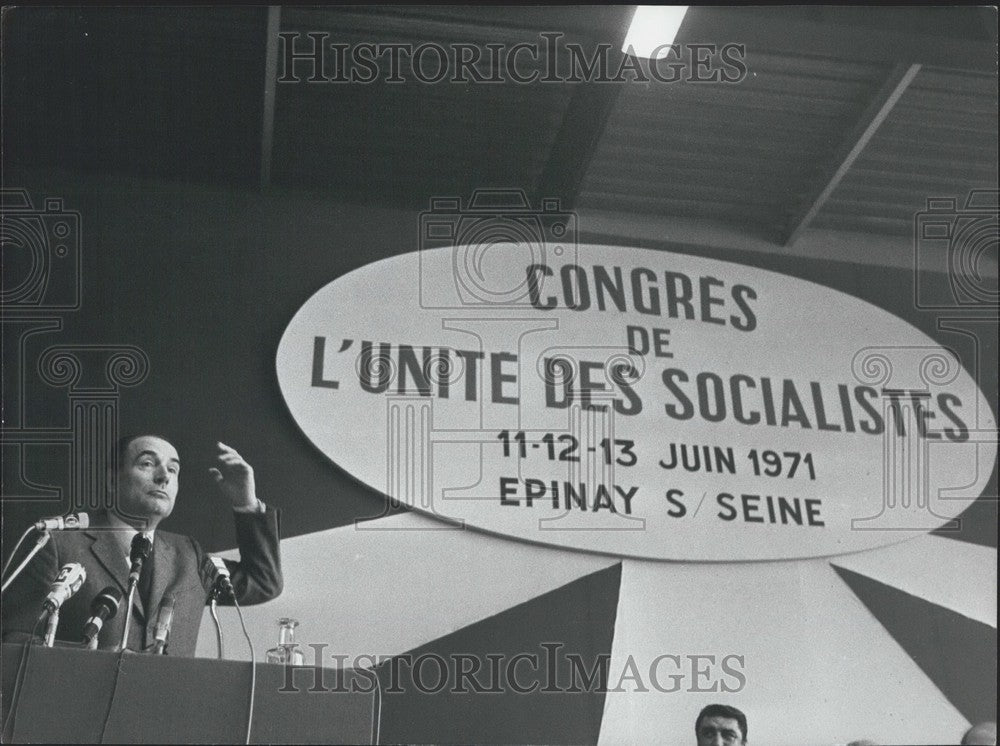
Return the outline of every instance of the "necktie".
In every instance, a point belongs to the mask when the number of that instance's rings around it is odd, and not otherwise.
[[[143,563],[137,587],[147,619],[152,612],[150,605],[154,555],[152,551]]]

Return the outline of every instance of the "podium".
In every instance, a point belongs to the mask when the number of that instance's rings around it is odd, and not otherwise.
[[[2,674],[3,743],[245,743],[250,702],[251,663],[112,652],[22,644],[4,643],[0,655]],[[319,669],[258,663],[250,743],[374,743],[377,736],[379,695],[374,674],[366,671]]]

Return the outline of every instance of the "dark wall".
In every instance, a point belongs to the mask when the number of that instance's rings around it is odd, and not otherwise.
[[[276,380],[274,360],[280,337],[294,313],[315,291],[337,277],[374,260],[418,249],[418,213],[337,205],[316,195],[213,189],[182,184],[37,171],[7,171],[4,187],[25,187],[38,209],[46,198],[62,198],[66,209],[81,213],[82,304],[79,310],[58,314],[63,329],[21,338],[17,326],[4,325],[4,404],[7,424],[23,404],[25,425],[62,429],[69,423],[68,391],[43,383],[37,372],[38,357],[51,345],[134,345],[148,355],[149,373],[141,384],[120,390],[119,408],[121,432],[160,432],[176,444],[183,460],[180,496],[167,528],[192,534],[212,550],[234,544],[228,510],[217,498],[206,471],[217,439],[236,447],[256,469],[259,496],[285,508],[284,535],[290,536],[325,529],[385,513],[385,500],[338,469],[301,434],[285,407]],[[970,338],[937,330],[938,314],[913,310],[911,271],[849,264],[680,246],[678,250],[747,263],[820,282],[872,302],[900,316],[959,353],[971,373],[976,345]],[[65,487],[68,482],[68,450],[62,445],[4,450],[5,497],[17,479]],[[4,554],[32,517],[63,512],[70,507],[67,500],[4,501]],[[961,538],[996,546],[996,503],[981,499],[967,511]],[[979,325],[980,384],[996,413],[997,369],[995,326]],[[358,303],[393,302],[374,293]],[[995,474],[989,493],[997,494]]]
[[[120,389],[120,431],[161,433],[175,442],[183,461],[180,497],[167,527],[192,534],[211,548],[232,544],[231,521],[206,473],[217,440],[233,445],[256,469],[259,496],[286,508],[284,533],[289,536],[338,525],[383,512],[383,501],[339,471],[307,441],[285,409],[276,381],[274,358],[283,329],[301,304],[328,281],[372,260],[412,248],[417,216],[333,207],[318,200],[244,194],[175,185],[7,173],[6,184],[26,187],[37,208],[46,197],[62,197],[66,208],[81,213],[82,305],[79,310],[55,315],[63,320],[63,331],[34,335],[18,350],[14,332],[5,328],[4,353],[5,411],[15,407],[18,393],[25,402],[25,425],[64,429],[68,422],[67,391],[46,385],[36,372],[39,356],[51,345],[133,345],[142,349],[149,359],[149,376],[138,386]],[[68,477],[68,453],[64,447],[31,447],[25,467],[30,481],[66,485]],[[4,525],[5,548],[33,516],[60,513],[69,502],[5,502]],[[27,370],[20,393],[15,361],[21,358]],[[16,468],[8,452],[4,470]]]

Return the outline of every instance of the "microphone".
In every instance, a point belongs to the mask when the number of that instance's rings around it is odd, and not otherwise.
[[[38,521],[34,524],[34,528],[39,531],[58,530],[69,530],[86,529],[90,526],[89,514],[85,512],[71,513],[65,516],[60,516],[42,519]]]
[[[161,605],[154,633],[154,637],[153,654],[165,654],[165,650],[171,627],[175,601],[173,594],[166,594]]]
[[[152,550],[152,543],[148,536],[138,532],[132,539],[129,558],[131,563],[130,572],[128,578],[128,588],[135,588],[138,584],[143,563],[148,557]]]
[[[115,616],[120,606],[122,599],[122,592],[114,586],[107,586],[94,598],[91,604],[91,615],[86,624],[83,631],[83,642],[89,648],[96,648],[98,636],[105,622]]]
[[[130,608],[139,582],[143,563],[149,556],[152,550],[152,543],[149,537],[142,533],[136,533],[132,540],[129,557],[131,565],[127,582],[128,594],[126,605]],[[120,649],[125,650],[127,646],[131,616],[130,610],[126,615],[121,637]]]
[[[234,595],[234,590],[231,581],[230,571],[221,558],[213,556],[207,556],[203,564],[207,576],[212,583],[214,589],[220,590],[230,595]]]
[[[47,612],[51,614],[59,610],[62,604],[76,593],[86,580],[86,571],[81,563],[67,563],[62,568],[50,587],[50,591],[43,603],[43,614]]]

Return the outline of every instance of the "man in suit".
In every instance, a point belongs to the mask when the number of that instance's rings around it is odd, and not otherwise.
[[[5,593],[2,617],[4,639],[22,639],[34,633],[42,602],[62,564],[79,561],[88,574],[82,588],[62,605],[56,638],[79,643],[94,597],[109,585],[125,593],[130,566],[129,553],[133,539],[140,531],[152,540],[152,548],[134,597],[127,648],[140,651],[152,645],[159,611],[167,600],[173,598],[173,619],[166,652],[172,655],[193,656],[205,604],[212,588],[212,579],[205,567],[205,554],[195,539],[161,530],[158,525],[172,513],[178,489],[180,460],[175,447],[161,436],[147,435],[123,439],[118,446],[117,484],[110,511],[93,515],[90,528],[77,531],[58,531]],[[210,471],[220,491],[233,507],[240,562],[227,561],[236,597],[240,604],[262,603],[278,596],[282,589],[279,549],[279,513],[257,498],[252,467],[233,449],[219,442],[216,464]],[[119,647],[126,617],[124,602],[118,612],[103,628],[98,639],[101,650]]]

